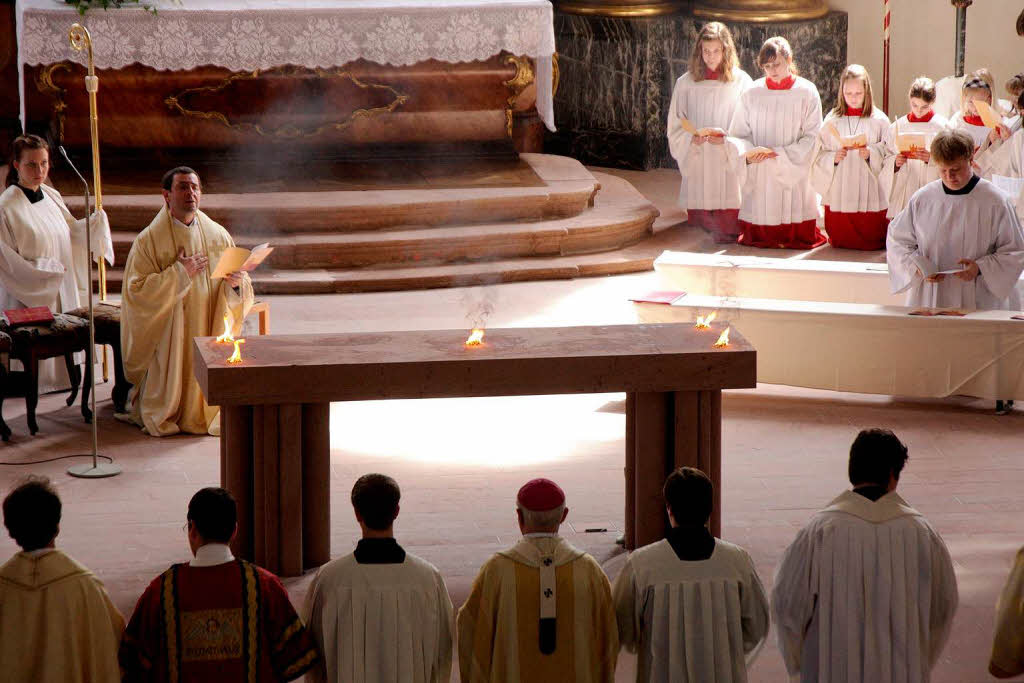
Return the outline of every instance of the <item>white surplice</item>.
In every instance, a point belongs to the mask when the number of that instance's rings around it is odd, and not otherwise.
[[[454,625],[453,605],[439,571],[426,561],[407,553],[403,562],[395,564],[359,564],[353,554],[329,562],[320,569],[307,594],[304,618],[321,651],[324,665],[307,674],[309,680],[337,683],[448,683],[451,673]]]
[[[1020,310],[1021,302],[1016,286],[1024,267],[1024,235],[1012,200],[988,181],[981,179],[969,194],[947,194],[941,180],[929,183],[912,197],[906,209],[890,223],[886,244],[891,289],[893,293],[907,292],[907,305],[987,310]],[[928,283],[922,278],[941,271],[962,268],[957,262],[961,259],[975,260],[980,270],[979,276],[970,283],[948,274],[940,283]]]
[[[926,683],[947,639],[958,600],[956,580],[950,556],[943,541],[926,520],[894,491],[874,502],[852,491],[846,491],[815,515],[785,552],[776,574],[772,597],[772,615],[780,650],[789,673],[805,683]]]
[[[641,548],[630,555],[613,588],[621,644],[631,652],[638,653],[637,683],[738,683],[747,681],[747,668],[757,654],[767,635],[769,624],[769,605],[763,588],[749,555],[738,546],[716,539],[712,557],[702,561],[681,561],[667,539]]]
[[[73,218],[57,189],[42,184],[43,199],[33,204],[21,188],[11,185],[0,196],[0,310],[45,306],[56,313],[74,310],[86,296],[90,282],[86,238],[86,220]],[[64,360],[58,358],[41,361],[39,368],[39,389],[41,393],[66,389],[70,386]],[[113,265],[113,247],[105,211],[90,218],[91,237],[94,252]]]
[[[670,152],[677,162],[681,175],[681,182],[678,204],[683,208],[703,210],[736,209],[740,207],[740,191],[735,169],[739,153],[739,145],[735,139],[727,137],[723,145],[691,145],[693,136],[682,128],[679,118],[686,118],[697,128],[720,128],[727,133],[740,96],[752,83],[750,76],[736,66],[729,82],[713,79],[695,81],[689,71],[679,78],[674,87],[668,116],[667,127]]]
[[[964,116],[962,111],[957,111],[949,120],[949,127],[954,130],[959,130],[968,134],[974,142],[976,149],[981,152],[987,146],[988,137],[992,129],[982,125],[981,126],[970,123],[964,120]]]
[[[906,207],[915,192],[928,183],[939,179],[939,174],[936,166],[917,159],[907,159],[900,169],[895,169],[895,162],[899,152],[896,135],[917,134],[923,135],[925,139],[925,149],[930,149],[931,142],[938,133],[948,128],[948,121],[935,113],[928,122],[910,122],[907,116],[901,117],[889,127],[886,136],[887,156],[878,180],[887,194],[889,206],[886,217],[892,219]]]
[[[741,154],[761,145],[772,150],[779,156],[749,166],[741,156],[737,164],[737,175],[740,180],[742,199],[739,219],[757,225],[774,225],[798,223],[817,218],[817,199],[809,183],[812,155],[822,120],[820,96],[814,83],[797,76],[791,88],[783,90],[768,89],[765,78],[758,79],[741,96],[728,133],[739,140]]]
[[[812,178],[815,190],[822,195],[822,204],[836,212],[849,213],[876,212],[887,208],[887,195],[880,181],[880,175],[888,155],[885,137],[890,124],[887,115],[877,107],[873,107],[870,117],[850,116],[837,116],[832,111],[826,116],[819,134],[818,149],[812,172]],[[828,128],[831,124],[844,139],[866,134],[869,158],[865,161],[856,149],[849,150],[845,158],[838,165],[833,162],[841,144]]]

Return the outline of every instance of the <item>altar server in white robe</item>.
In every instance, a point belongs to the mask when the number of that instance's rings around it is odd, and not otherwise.
[[[707,528],[713,505],[714,490],[711,482],[702,471],[684,466],[670,474],[663,488],[670,528],[666,539],[636,550],[630,554],[613,587],[621,645],[631,652],[638,653],[637,683],[738,683],[747,681],[747,669],[763,645],[769,629],[769,603],[750,556],[740,547],[713,537]]]
[[[948,120],[936,114],[933,107],[936,97],[935,85],[928,77],[918,77],[911,85],[908,94],[910,113],[897,119],[890,127],[886,136],[888,153],[879,180],[887,191],[889,207],[885,216],[891,220],[905,208],[916,191],[928,183],[939,179],[937,168],[931,163],[929,148],[936,134],[948,128]],[[901,152],[898,144],[900,135],[921,136],[924,146]]]
[[[557,532],[568,513],[563,490],[547,478],[529,480],[518,492],[516,503],[517,520],[524,537],[512,548],[497,553],[483,565],[457,618],[459,663],[462,683],[547,683],[613,683],[619,647],[615,613],[609,581],[598,563],[589,555],[568,544]]]
[[[403,549],[394,538],[393,525],[399,513],[400,489],[394,479],[382,474],[367,474],[356,480],[350,498],[363,535],[353,553],[325,564],[318,572],[307,594],[304,618],[322,654],[321,665],[306,676],[308,680],[336,683],[448,683],[451,675],[454,625],[453,607],[443,579],[435,567]]]
[[[34,134],[17,137],[13,144],[12,168],[17,180],[0,195],[0,310],[45,306],[55,313],[76,309],[85,298],[90,283],[85,219],[75,219],[66,206],[59,192],[45,183],[49,172],[49,149],[46,141]],[[91,241],[96,259],[105,258],[112,266],[114,254],[106,213],[101,211],[90,216]],[[44,392],[66,389],[70,386],[64,359],[47,359],[39,363],[39,391]]]
[[[136,237],[126,262],[122,291],[122,314],[121,337],[125,377],[133,384],[130,414],[117,417],[135,423],[152,437],[183,433],[219,435],[219,408],[207,405],[193,372],[193,337],[218,335],[223,331],[225,315],[237,335],[254,299],[248,273],[230,273],[227,278],[215,280],[210,276],[223,250],[235,245],[227,230],[200,210],[201,186],[199,176],[189,167],[178,167],[166,173],[163,180],[163,195],[165,203],[151,224]]]
[[[672,96],[667,125],[670,151],[677,161],[681,175],[679,202],[687,211],[687,223],[708,229],[718,243],[734,243],[739,235],[738,221],[740,193],[736,170],[739,154],[739,145],[735,139],[726,136],[740,95],[751,85],[751,77],[739,67],[734,43],[729,29],[719,22],[710,22],[702,28],[694,45],[688,71],[676,81]],[[693,134],[684,127],[684,120],[702,134]]]
[[[811,519],[782,556],[772,593],[772,615],[780,651],[789,674],[806,683],[926,683],[949,635],[958,600],[956,579],[948,549],[925,518],[895,493],[908,450],[890,430],[872,429],[860,432],[850,449],[849,474],[852,490],[845,491]]]
[[[951,129],[959,130],[967,134],[973,141],[975,154],[982,156],[977,156],[974,163],[975,170],[984,176],[988,171],[987,156],[986,152],[991,144],[990,134],[994,131],[987,127],[977,110],[976,101],[983,101],[992,106],[993,94],[990,86],[986,81],[978,77],[966,79],[963,86],[961,98],[961,109],[950,120],[949,125]]]
[[[862,250],[878,250],[884,248],[887,225],[887,194],[880,178],[887,155],[885,139],[890,123],[888,117],[873,101],[870,76],[863,66],[851,63],[841,74],[837,103],[824,120],[818,142],[819,146],[812,173],[816,190],[821,194],[824,207],[824,226],[832,247]]]
[[[887,258],[892,293],[907,292],[907,305],[973,310],[1020,309],[1021,303],[1016,286],[1024,267],[1024,237],[1012,200],[992,184],[972,173],[973,142],[964,132],[947,130],[936,135],[930,150],[932,162],[939,169],[940,178],[915,193],[906,209],[891,222],[887,242]],[[951,270],[960,270],[952,274],[941,274]]]
[[[815,146],[822,119],[820,96],[813,83],[796,75],[791,47],[784,37],[768,38],[761,49],[756,61],[766,74],[742,94],[730,127],[730,136],[740,139],[740,150],[746,155],[738,164],[742,198],[739,220],[741,229],[740,244],[768,248],[810,249],[822,245],[826,240],[816,226],[818,212],[816,195],[810,185],[809,176]]]

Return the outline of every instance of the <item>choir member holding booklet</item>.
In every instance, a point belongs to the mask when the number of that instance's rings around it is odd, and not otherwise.
[[[705,228],[712,233],[716,242],[735,242],[739,234],[738,219],[740,203],[740,190],[735,167],[739,159],[740,149],[736,140],[728,138],[726,134],[740,96],[751,85],[751,79],[739,66],[733,39],[728,29],[722,23],[710,22],[703,27],[694,46],[688,71],[676,81],[667,122],[670,151],[678,163],[681,175],[679,204],[687,209],[687,223]]]
[[[931,162],[929,148],[932,141],[937,134],[948,127],[948,121],[935,113],[933,107],[936,97],[935,85],[928,77],[919,77],[911,85],[908,93],[910,113],[898,119],[890,126],[886,138],[888,153],[880,179],[883,187],[887,188],[889,207],[886,216],[891,220],[905,208],[916,191],[928,183],[939,179],[938,170]]]
[[[889,127],[888,117],[873,101],[870,76],[862,65],[851,64],[841,74],[837,104],[824,120],[819,136],[819,146],[812,171],[815,188],[822,196],[825,230],[833,247],[863,250],[876,250],[884,248],[887,225],[887,195],[879,179],[887,153],[884,139]]]
[[[815,194],[810,185],[809,176],[813,153],[822,118],[820,96],[814,84],[796,74],[791,46],[785,38],[773,37],[764,42],[756,61],[766,74],[742,94],[730,128],[730,136],[739,139],[744,156],[738,167],[742,191],[742,200],[739,218],[741,233],[739,244],[769,248],[809,249],[822,245],[826,240],[816,226],[818,212]]]

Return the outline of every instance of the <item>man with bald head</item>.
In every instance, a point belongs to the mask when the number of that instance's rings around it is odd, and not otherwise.
[[[459,664],[463,683],[498,681],[566,681],[581,683],[613,681],[619,643],[609,581],[596,561],[561,538],[557,531],[568,515],[563,490],[550,479],[529,480],[518,492],[516,504],[517,521],[523,536],[517,545],[493,555],[480,570],[468,598],[458,613]]]

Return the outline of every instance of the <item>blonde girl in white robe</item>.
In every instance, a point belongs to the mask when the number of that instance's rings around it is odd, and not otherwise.
[[[34,134],[15,139],[12,169],[17,175],[16,184],[11,184],[0,196],[0,310],[46,306],[55,314],[80,307],[90,285],[86,237],[86,220],[74,218],[57,190],[45,184],[49,170],[49,150],[46,141]],[[67,389],[70,385],[64,359],[50,359],[39,362],[38,385],[40,393]],[[93,253],[113,264],[113,249],[106,212],[91,215]],[[79,354],[78,362],[84,361],[84,354]]]
[[[738,163],[742,199],[739,217],[741,231],[740,244],[766,248],[812,249],[824,243],[825,239],[816,226],[818,212],[816,195],[810,185],[809,176],[815,146],[822,119],[820,96],[813,83],[796,75],[791,47],[783,37],[768,38],[761,49],[757,61],[766,74],[741,95],[729,132],[739,140],[744,157]]]
[[[740,194],[735,168],[739,155],[738,142],[725,136],[740,96],[752,83],[750,76],[739,68],[733,39],[728,29],[720,22],[710,22],[703,27],[694,46],[688,71],[675,82],[667,123],[670,152],[677,161],[681,176],[679,205],[687,209],[687,223],[710,230],[716,242],[725,243],[735,242],[739,234],[738,221]],[[684,121],[690,124],[690,132],[684,126]],[[707,134],[693,134],[693,129]]]
[[[947,120],[935,113],[933,107],[936,97],[935,85],[929,77],[919,77],[912,83],[908,94],[910,113],[900,118],[890,126],[886,139],[888,154],[879,179],[887,193],[889,206],[886,216],[891,220],[904,209],[915,192],[926,184],[939,178],[938,171],[930,162],[929,147],[935,136],[949,125]],[[923,146],[901,154],[897,138],[902,135],[923,135]]]
[[[825,212],[824,225],[832,247],[862,250],[878,250],[884,248],[887,226],[887,194],[880,178],[887,152],[885,138],[890,123],[888,117],[873,101],[870,76],[862,65],[851,64],[841,74],[837,105],[827,115],[819,135],[819,146],[812,172],[816,190],[821,194]]]
[[[991,169],[991,157],[994,151],[993,143],[1000,140],[999,131],[986,127],[978,112],[975,102],[981,100],[992,106],[994,100],[992,89],[988,82],[976,73],[964,81],[961,99],[961,110],[950,119],[949,125],[951,129],[963,131],[970,136],[975,146],[974,170],[982,177],[989,177]]]

